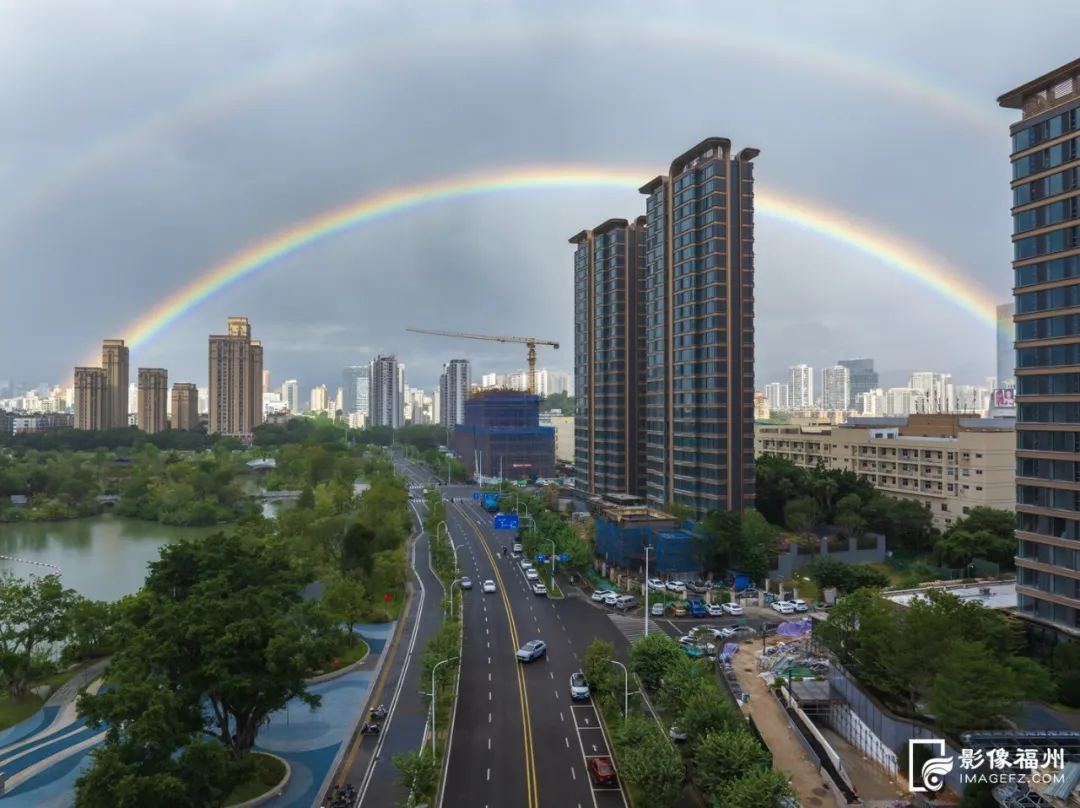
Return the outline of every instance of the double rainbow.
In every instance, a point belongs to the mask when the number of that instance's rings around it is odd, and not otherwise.
[[[466,174],[387,189],[302,221],[244,249],[206,271],[164,299],[121,331],[131,348],[140,348],[201,302],[253,275],[304,249],[358,227],[435,204],[500,193],[524,191],[587,189],[634,190],[655,170],[563,165],[509,167],[493,171]],[[756,212],[823,236],[865,254],[959,305],[991,328],[995,325],[995,300],[987,290],[965,278],[946,261],[909,242],[840,211],[766,189],[759,183],[754,195]]]

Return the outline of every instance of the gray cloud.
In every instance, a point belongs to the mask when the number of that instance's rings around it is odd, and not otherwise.
[[[762,186],[848,211],[942,256],[1005,302],[1010,297],[1007,111],[996,110],[996,94],[1076,56],[1072,25],[1020,30],[985,2],[884,4],[762,2],[738,13],[713,3],[458,3],[437,9],[420,3],[158,2],[51,2],[7,8],[0,36],[0,378],[61,379],[95,347],[210,266],[298,220],[385,188],[480,169],[534,162],[642,166],[642,182],[702,136],[718,133],[762,149],[756,174]],[[205,380],[207,334],[220,330],[228,313],[249,315],[275,378],[335,386],[342,366],[377,351],[399,353],[413,383],[431,387],[443,360],[469,355],[482,371],[521,367],[521,350],[405,334],[405,326],[532,334],[561,340],[564,349],[541,360],[550,367],[573,368],[569,235],[613,216],[632,217],[643,209],[636,192],[582,189],[516,192],[422,207],[293,254],[202,304],[134,354],[133,364],[166,365],[174,379]],[[940,368],[975,382],[993,371],[993,334],[970,313],[869,256],[762,216],[758,233],[758,377],[764,383],[797,361],[823,365],[843,356],[871,355],[889,372]],[[1077,14],[1070,0],[1038,3],[1043,19]]]

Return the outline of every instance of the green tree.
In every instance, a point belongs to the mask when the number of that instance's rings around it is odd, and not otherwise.
[[[888,539],[897,546],[919,552],[930,549],[933,544],[932,514],[928,508],[912,500],[896,500],[890,504],[888,511],[889,529],[885,531]]]
[[[707,660],[692,660],[684,655],[674,665],[665,672],[658,694],[658,702],[669,715],[681,716],[694,695],[709,685],[703,685],[703,681],[712,678],[712,663]]]
[[[790,500],[784,508],[784,522],[787,528],[804,537],[809,536],[817,524],[820,517],[818,502],[809,495]]]
[[[355,643],[354,626],[362,619],[367,607],[367,596],[362,582],[356,574],[335,572],[328,576],[325,582],[324,603],[332,615],[347,626],[349,643]]]
[[[767,521],[763,515],[756,510],[748,510],[743,513],[741,519],[741,546],[735,555],[734,564],[735,569],[749,576],[751,580],[756,582],[764,580],[775,561],[778,541],[778,530]]]
[[[929,691],[928,710],[934,716],[936,725],[942,732],[951,733],[999,726],[1013,711],[1016,697],[1015,678],[1008,667],[1002,664],[983,643],[965,640],[957,640],[951,644]]]
[[[425,798],[430,799],[434,797],[438,778],[438,770],[432,755],[422,749],[418,752],[399,753],[392,755],[392,761],[399,774],[402,787],[412,792],[416,798],[412,804],[419,804],[419,800]]]
[[[650,804],[661,806],[671,805],[682,791],[685,774],[681,759],[654,721],[635,715],[627,719],[627,725],[620,737],[627,741],[618,746],[617,758],[621,777],[641,792],[649,796]]]
[[[695,780],[705,793],[714,798],[728,782],[735,780],[751,770],[768,768],[771,762],[769,754],[745,727],[709,733],[702,738],[694,750]]]
[[[939,562],[943,565],[952,567],[965,568],[976,558],[983,558],[999,563],[1010,564],[1015,551],[1016,542],[1012,536],[1003,537],[989,530],[982,529],[974,532],[962,530],[953,530],[938,540],[933,548]]]
[[[592,641],[586,649],[582,659],[582,669],[593,693],[601,697],[613,698],[616,693],[622,693],[623,685],[621,673],[611,662],[614,658],[614,646],[609,642],[597,639]]]
[[[112,658],[107,675],[114,688],[80,698],[79,709],[92,725],[109,725],[108,743],[119,747],[142,733],[152,735],[155,729],[148,711],[146,692],[166,691],[182,699],[170,707],[183,715],[198,715],[200,727],[181,726],[182,730],[203,732],[223,743],[237,760],[244,758],[270,715],[294,697],[314,709],[320,702],[304,681],[313,671],[325,668],[342,634],[321,605],[301,599],[300,590],[314,578],[281,544],[246,539],[232,534],[221,534],[196,542],[182,542],[163,547],[159,561],[152,562],[144,589],[130,602],[123,627],[125,644]]]
[[[113,651],[121,639],[117,630],[118,613],[120,606],[102,601],[94,601],[77,596],[71,605],[67,615],[68,623],[68,632],[67,641],[62,651],[62,658],[66,663],[105,656]]]
[[[694,747],[711,733],[743,727],[745,722],[740,713],[720,691],[714,680],[701,677],[696,680],[697,686],[688,692],[683,710],[679,713],[675,723],[687,735],[690,742]]]
[[[7,687],[11,698],[16,699],[26,695],[31,679],[40,672],[38,651],[49,644],[60,642],[66,638],[69,630],[71,610],[78,596],[73,590],[63,587],[58,576],[52,575],[32,578],[28,581],[17,578],[7,571],[0,571],[0,682]]]
[[[1062,641],[1055,647],[1052,656],[1052,670],[1060,701],[1067,706],[1075,708],[1080,707],[1080,643],[1072,641]]]
[[[737,779],[728,781],[719,787],[714,796],[716,803],[723,806],[737,806],[741,808],[784,808],[783,798],[795,796],[789,785],[787,776],[784,772],[762,768],[754,768],[746,772]]]
[[[674,639],[659,630],[646,636],[639,637],[632,645],[630,651],[630,668],[639,678],[644,686],[651,691],[657,689],[665,674],[685,656],[679,645]]]
[[[1013,542],[1016,523],[1016,517],[1012,511],[987,507],[973,507],[966,515],[952,526],[946,535],[957,532],[977,533],[981,531],[986,531]]]

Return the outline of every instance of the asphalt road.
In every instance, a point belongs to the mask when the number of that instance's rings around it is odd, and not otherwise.
[[[420,696],[420,688],[429,689],[430,685],[423,686],[421,657],[428,640],[441,626],[440,601],[443,593],[441,583],[429,566],[428,536],[422,532],[414,542],[411,557],[413,576],[412,596],[408,612],[402,615],[403,626],[396,643],[391,643],[384,653],[388,654],[366,710],[383,703],[390,711],[378,736],[358,736],[343,763],[336,782],[350,782],[359,789],[357,805],[378,808],[400,804],[408,797],[407,789],[400,784],[400,776],[392,761],[393,755],[418,749],[424,739],[430,715]],[[413,485],[418,486],[431,481],[430,474],[422,468],[398,462],[395,467]],[[412,490],[410,497],[417,528],[421,529],[424,510],[418,490]]]
[[[452,741],[444,805],[488,806],[523,805],[532,808],[612,808],[627,805],[620,788],[594,788],[585,766],[589,757],[610,755],[608,741],[590,702],[572,702],[569,691],[570,674],[580,669],[580,655],[594,638],[609,639],[625,657],[626,641],[602,610],[577,597],[553,600],[533,594],[517,561],[501,555],[501,548],[510,544],[510,534],[496,534],[491,528],[491,515],[471,503],[472,488],[453,487],[443,490],[446,497],[467,500],[467,504],[450,505],[448,521],[455,544],[465,544],[461,562],[477,586],[466,597],[464,667],[456,727]],[[519,646],[531,639],[543,639],[549,647],[545,658],[528,664],[517,664],[514,654]],[[496,580],[500,593],[483,595],[479,583],[487,577]]]

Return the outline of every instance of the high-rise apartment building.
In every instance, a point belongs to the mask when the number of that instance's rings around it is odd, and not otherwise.
[[[316,413],[325,413],[328,408],[328,388],[324,383],[315,387],[311,391],[309,401],[309,412]]]
[[[826,410],[846,410],[850,408],[851,401],[850,388],[850,371],[846,366],[838,365],[831,368],[822,369],[822,408]]]
[[[262,395],[265,395],[271,392],[271,379],[269,370],[263,369],[261,374],[262,378]]]
[[[453,426],[464,422],[464,405],[470,393],[471,385],[471,367],[468,359],[454,359],[443,365],[443,371],[440,377],[439,395],[440,399],[440,423],[444,426]],[[417,422],[414,414],[413,421]]]
[[[1021,120],[1012,125],[1012,193],[1016,343],[1017,592],[1019,613],[1051,632],[1080,638],[1080,374],[1073,371],[1080,362],[1080,315],[1073,313],[1080,302],[1080,121],[1080,60],[1076,60],[1002,95],[998,100],[1002,107],[1020,110]]]
[[[128,427],[129,423],[128,391],[129,385],[129,350],[121,339],[105,339],[102,345],[102,365],[106,378],[105,405],[105,420],[103,428],[108,429]]]
[[[369,415],[370,364],[365,364],[345,367],[342,374],[343,402],[343,410],[346,415],[356,412],[362,413],[365,417]]]
[[[814,406],[813,368],[804,364],[789,367],[788,371],[789,377],[788,385],[790,393],[790,405],[793,410],[809,409]]]
[[[790,388],[788,384],[773,382],[765,385],[764,392],[770,408],[770,410],[776,410],[785,411],[790,409]]]
[[[100,430],[106,428],[107,379],[105,369],[97,367],[75,367],[74,372],[74,396],[75,428],[82,430]]]
[[[575,318],[575,389],[581,393],[576,399],[574,416],[576,485],[589,493],[627,493],[640,496],[645,494],[645,454],[642,389],[645,367],[645,341],[642,287],[644,279],[645,216],[632,223],[625,219],[610,219],[591,230],[582,231],[569,239],[576,247],[574,258]]]
[[[1009,303],[996,306],[996,377],[991,389],[1002,389],[1015,388],[1015,344],[1014,303]]]
[[[646,363],[645,394],[646,495],[651,503],[680,503],[699,513],[714,509],[741,511],[753,504],[754,261],[753,162],[759,151],[749,147],[733,153],[729,139],[714,137],[703,141],[672,161],[668,174],[656,177],[639,189],[646,197],[646,251],[643,288]],[[581,399],[597,393],[574,387]]]
[[[175,430],[193,430],[199,427],[198,390],[194,383],[174,383],[171,392],[171,427]]]
[[[916,372],[911,375],[908,386],[922,392],[925,399],[924,412],[931,414],[944,414],[950,412],[952,379],[950,374],[931,372]]]
[[[874,369],[874,360],[870,357],[838,360],[837,365],[848,368],[850,373],[849,384],[850,395],[848,408],[856,408],[857,398],[862,393],[870,393],[879,387],[879,375]]]
[[[225,335],[210,335],[209,340],[209,433],[247,437],[262,420],[262,376],[263,350],[260,342],[252,340],[249,320],[245,317],[228,317],[228,329]]]
[[[169,393],[166,368],[138,368],[137,373],[137,383],[138,387],[137,426],[141,431],[152,434],[163,431],[168,428],[167,412]]]
[[[399,385],[404,376],[394,355],[378,356],[371,364],[369,402],[370,414],[368,424],[374,426],[390,426],[396,429],[403,425],[403,389]]]
[[[293,379],[287,379],[282,384],[282,399],[285,403],[288,410],[291,414],[296,414],[300,412],[299,385],[297,380]]]

